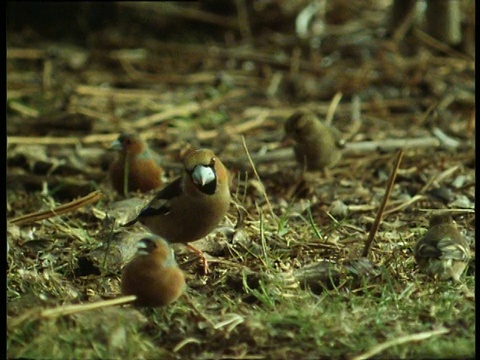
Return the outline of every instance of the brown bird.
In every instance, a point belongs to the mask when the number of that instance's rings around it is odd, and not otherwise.
[[[341,149],[344,145],[344,141],[340,137],[340,132],[335,128],[326,125],[322,122],[312,113],[300,111],[293,114],[285,123],[284,128],[286,134],[284,140],[291,139],[295,140],[294,150],[296,161],[308,170],[322,170],[334,166],[340,159],[342,155]]]
[[[435,278],[442,280],[446,280],[451,278],[455,281],[459,281],[461,275],[465,269],[470,257],[469,243],[460,233],[455,223],[449,214],[433,215],[430,220],[429,229],[423,238],[419,239],[415,245],[414,252],[415,259],[421,271]]]
[[[136,134],[127,133],[121,135],[110,145],[109,150],[114,150],[120,152],[109,168],[109,172],[111,183],[114,189],[120,194],[126,195],[129,191],[136,191],[147,192],[153,189],[159,188],[162,184],[162,178],[163,170],[160,165],[160,156],[151,150],[147,144]]]
[[[185,280],[184,275],[176,263],[173,252],[168,243],[159,237],[151,235],[139,241],[137,254],[130,263],[127,264],[123,270],[121,285],[122,294],[127,295],[135,295],[137,298],[134,305],[143,306],[156,307],[168,305],[177,299],[183,293],[185,286]]]
[[[229,183],[227,170],[220,160],[210,149],[200,149],[188,153],[183,159],[184,174],[159,191],[146,207],[144,207],[136,218],[123,226],[129,226],[138,221],[147,227],[153,233],[165,239],[171,243],[188,243],[202,238],[209,234],[218,224],[222,220],[229,209],[230,199]],[[186,245],[202,257],[205,272],[208,272],[208,266],[204,254],[199,250],[188,244]]]

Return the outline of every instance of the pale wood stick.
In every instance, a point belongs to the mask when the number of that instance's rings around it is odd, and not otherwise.
[[[36,60],[41,59],[45,57],[45,51],[43,50],[38,49],[18,48],[7,48],[7,59],[19,59]]]
[[[442,328],[435,330],[414,334],[406,335],[407,336],[396,337],[393,339],[377,345],[373,347],[369,350],[363,353],[352,358],[352,360],[364,360],[370,358],[383,351],[391,347],[396,346],[410,342],[414,342],[424,340],[434,336],[442,335],[447,333],[450,331],[447,329],[442,327]]]
[[[23,314],[8,320],[8,328],[10,329],[14,328],[27,320],[49,319],[70,314],[83,312],[105,307],[123,304],[132,302],[136,300],[136,295],[129,295],[127,296],[123,296],[108,300],[104,300],[96,302],[84,304],[65,305],[49,309],[44,309],[36,308],[28,310]]]
[[[413,149],[434,148],[439,147],[442,143],[435,137],[421,137],[423,138],[405,139],[388,139],[376,141],[354,142],[346,143],[345,148],[341,150],[345,154],[358,154],[373,153],[381,150],[384,151],[391,151],[403,148]],[[291,148],[279,148],[265,154],[252,154],[252,159],[257,163],[264,163],[294,160],[293,152]],[[238,162],[238,155],[235,160],[231,162]]]
[[[329,126],[330,126],[333,120],[333,117],[340,102],[343,95],[341,92],[337,92],[331,102],[325,119],[325,124]]]
[[[55,308],[42,310],[40,313],[40,318],[53,318],[70,314],[83,312],[116,305],[128,303],[132,302],[136,300],[136,295],[129,295],[127,296],[123,296],[108,300],[103,300],[91,303],[68,305],[61,306]]]
[[[226,99],[231,98],[238,97],[246,94],[246,90],[242,89],[237,89],[231,91],[225,95],[221,97],[212,100],[208,100],[200,103],[196,102],[193,102],[151,115],[137,120],[132,123],[133,128],[145,128],[153,125],[156,123],[163,121],[168,120],[174,117],[182,116],[184,117],[189,116],[199,111],[211,108],[223,103]]]
[[[44,211],[27,214],[10,220],[10,224],[22,225],[46,219],[57,216],[62,215],[66,213],[71,212],[79,208],[96,202],[101,199],[103,195],[101,191],[97,190],[81,198],[59,206],[53,209]]]
[[[176,4],[148,2],[119,2],[117,6],[123,7],[130,11],[135,10],[144,17],[150,17],[165,16],[167,13],[169,17],[176,17],[194,20],[196,21],[208,23],[229,28],[238,28],[238,23],[237,19],[216,14],[204,11],[196,8],[184,6],[179,6]]]

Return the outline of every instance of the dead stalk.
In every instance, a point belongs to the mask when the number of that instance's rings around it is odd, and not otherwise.
[[[386,205],[392,189],[395,182],[395,180],[401,160],[403,156],[403,151],[401,148],[397,153],[395,163],[387,185],[385,193],[370,232],[363,251],[362,256],[367,257],[374,240],[377,231],[380,225],[384,211]]]
[[[21,216],[11,220],[10,223],[18,225],[18,226],[38,221],[65,214],[73,211],[85,206],[96,202],[101,199],[103,194],[98,190],[91,193],[86,196],[81,198],[62,205],[50,210],[32,213]]]

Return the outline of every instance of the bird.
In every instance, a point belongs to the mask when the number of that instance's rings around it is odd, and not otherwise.
[[[136,297],[134,304],[138,306],[153,307],[158,307],[167,305],[173,302],[179,298],[185,289],[185,278],[183,272],[178,266],[174,256],[173,251],[168,243],[160,237],[150,234],[142,238],[138,243],[138,251],[134,258],[124,267],[121,280],[121,290],[123,295],[135,295]]]
[[[119,135],[118,139],[112,142],[108,149],[120,152],[111,164],[109,170],[110,180],[113,188],[120,194],[124,195],[131,191],[140,191],[144,193],[154,189],[161,187],[163,183],[162,179],[163,169],[160,165],[160,156],[149,148],[149,146],[142,140],[138,134],[130,133],[124,133]]]
[[[321,170],[332,167],[340,161],[342,154],[341,149],[345,146],[344,141],[340,138],[341,133],[334,127],[328,126],[319,120],[315,114],[304,111],[297,111],[287,119],[284,125],[285,135],[284,140],[294,140],[295,143],[294,148],[295,157],[298,163],[310,171]]]
[[[183,159],[184,174],[174,180],[156,194],[153,198],[132,221],[127,222],[124,226],[131,226],[138,221],[145,226],[154,234],[160,236],[170,243],[184,243],[202,258],[205,273],[208,273],[208,265],[204,254],[188,243],[201,239],[210,233],[224,217],[228,211],[230,204],[230,196],[228,171],[219,158],[209,149],[191,150]]]
[[[414,249],[414,256],[420,271],[432,277],[441,280],[445,280],[452,279],[457,282],[465,269],[470,257],[469,243],[466,239],[459,231],[456,224],[448,213],[445,213],[432,216],[429,222],[429,229],[425,235],[416,242]]]

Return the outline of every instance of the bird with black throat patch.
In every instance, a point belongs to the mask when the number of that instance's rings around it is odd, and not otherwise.
[[[184,157],[183,162],[184,171],[182,175],[158,192],[133,220],[123,226],[129,226],[139,221],[153,233],[172,243],[184,243],[202,258],[205,273],[208,273],[208,265],[204,254],[189,243],[203,238],[212,232],[215,228],[224,218],[230,206],[230,195],[228,174],[227,170],[219,158],[209,149],[192,150]]]

